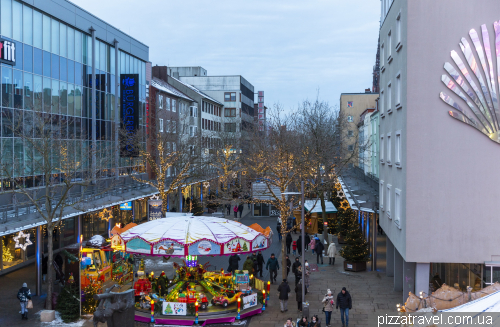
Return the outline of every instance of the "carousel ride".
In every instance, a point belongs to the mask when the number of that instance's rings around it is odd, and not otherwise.
[[[197,316],[200,309],[200,315],[218,315],[233,312],[240,308],[247,309],[257,305],[257,294],[261,291],[255,289],[256,281],[251,272],[240,270],[229,273],[223,270],[209,271],[209,263],[199,264],[198,259],[204,256],[227,256],[235,254],[242,255],[267,249],[271,244],[272,232],[269,226],[265,229],[256,224],[249,227],[240,223],[222,218],[186,216],[157,219],[134,227],[114,235],[111,240],[112,247],[122,250],[126,253],[141,256],[139,267],[135,274],[134,283],[136,302],[136,311],[144,313],[150,313],[158,317],[167,316],[176,316],[176,319]],[[143,256],[174,258],[182,258],[181,263],[174,262],[175,275],[170,279],[162,272],[157,278],[152,271],[149,275]]]

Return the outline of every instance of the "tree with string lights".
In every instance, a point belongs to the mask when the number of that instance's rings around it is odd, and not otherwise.
[[[340,249],[339,254],[344,258],[345,262],[349,264],[364,263],[369,260],[369,249],[368,244],[357,221],[356,216],[353,210],[349,208],[345,210],[344,222],[346,225],[346,229],[345,231],[346,235],[344,240],[347,244]],[[353,270],[364,270],[363,268],[359,269],[353,268]],[[366,270],[366,265],[364,265],[364,266]]]

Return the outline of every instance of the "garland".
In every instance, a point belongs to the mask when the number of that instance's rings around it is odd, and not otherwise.
[[[68,260],[69,264],[70,263],[78,262],[79,261],[78,257],[77,257],[74,255],[68,252],[67,250],[63,249],[61,252],[65,255]]]

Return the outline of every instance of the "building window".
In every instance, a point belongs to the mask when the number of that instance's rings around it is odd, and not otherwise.
[[[390,63],[391,63],[392,59],[392,33],[393,32],[389,31],[387,39],[387,62]]]
[[[401,190],[395,188],[395,196],[394,203],[395,201],[394,219],[394,223],[399,227],[397,228],[401,228],[400,224],[401,212]]]
[[[395,146],[395,165],[399,168],[401,168],[401,131],[396,131]]]
[[[387,184],[386,201],[386,206],[385,210],[388,217],[391,218],[391,190],[392,186],[391,184]]]
[[[353,116],[348,116],[347,119],[347,121],[352,123],[354,120],[353,121]]]
[[[392,112],[392,91],[391,82],[388,83],[387,94],[387,112],[388,114]]]
[[[396,77],[396,97],[395,101],[396,105],[396,109],[400,109],[402,107],[401,104],[401,91],[402,87],[401,82],[401,73],[398,73]]]
[[[385,111],[384,101],[385,99],[384,95],[384,91],[383,88],[380,92],[379,105],[380,116],[383,117],[384,117]]]
[[[385,161],[384,160],[384,138],[382,135],[380,138],[380,161],[383,165]]]
[[[348,147],[348,151],[354,151],[354,145],[349,145]]]
[[[354,131],[350,130],[348,132],[348,137],[353,137],[353,132]]]
[[[401,43],[402,37],[401,24],[402,26],[401,17],[401,12],[400,12],[397,17],[396,20],[396,51],[398,51],[401,49],[402,45]]]
[[[235,102],[236,100],[236,92],[225,92],[224,95],[224,101],[227,102]]]
[[[236,132],[236,123],[225,123],[225,132]]]
[[[380,50],[380,69],[382,73],[385,71],[384,62],[385,64],[385,50],[384,43],[382,43]]]
[[[392,164],[391,160],[392,156],[392,146],[391,133],[387,133],[387,138],[386,142],[387,144],[386,161],[390,167]]]
[[[382,180],[380,180],[379,189],[379,205],[381,210],[383,211],[384,209],[384,181]]]
[[[163,123],[163,119],[160,118],[159,121],[159,130],[162,134],[164,132]]]
[[[171,122],[171,131],[172,133],[176,133],[177,131],[177,121],[173,120]]]
[[[159,108],[162,109],[163,109],[163,102],[164,98],[163,100],[163,95],[159,95]]]
[[[198,113],[197,106],[190,106],[190,116],[193,117],[198,117]]]
[[[190,133],[190,137],[194,137],[196,135],[197,131],[197,126],[190,126],[189,129]]]
[[[166,110],[170,110],[170,98],[166,97],[165,98],[165,104]]]
[[[225,117],[236,117],[236,108],[226,108],[224,109],[225,113]]]
[[[172,99],[172,111],[175,112],[176,112],[176,100],[174,99]]]

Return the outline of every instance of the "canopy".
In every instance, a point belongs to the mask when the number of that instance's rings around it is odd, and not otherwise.
[[[306,212],[315,213],[321,213],[322,211],[321,202],[318,198],[318,200],[305,200],[304,203],[305,204],[304,208]],[[327,214],[330,213],[337,213],[338,211],[335,207],[333,203],[329,201],[325,201],[325,210]]]
[[[121,242],[111,242],[118,244],[123,244],[126,252],[162,256],[176,256],[180,257],[190,255],[228,255],[253,252],[266,249],[270,246],[272,233],[265,234],[247,226],[235,221],[222,218],[199,216],[188,216],[184,217],[176,217],[164,218],[150,221],[132,228],[113,238],[120,238]]]
[[[439,311],[444,312],[450,313],[455,312],[500,312],[500,291],[496,292],[488,295],[470,302],[464,304],[450,309],[444,310]]]

